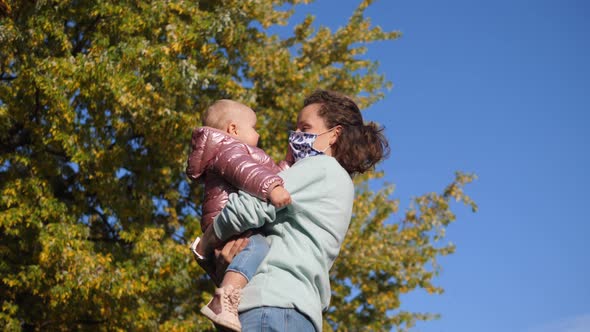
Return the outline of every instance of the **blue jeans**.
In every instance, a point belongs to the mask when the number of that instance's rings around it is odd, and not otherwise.
[[[260,307],[239,313],[239,318],[241,323],[243,332],[315,332],[315,328],[312,322],[304,315],[297,310],[292,308],[266,307]]]
[[[256,271],[258,267],[266,256],[270,248],[264,236],[260,234],[255,234],[249,237],[249,242],[243,250],[235,256],[225,272],[230,271],[241,273],[249,282]]]

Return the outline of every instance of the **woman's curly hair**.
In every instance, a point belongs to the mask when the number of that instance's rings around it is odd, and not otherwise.
[[[342,127],[340,134],[335,142],[332,146],[332,155],[351,176],[358,173],[363,173],[368,170],[373,168],[378,162],[387,157],[390,151],[388,142],[383,133],[383,128],[372,121],[365,125],[359,108],[353,100],[347,96],[337,92],[324,90],[317,90],[305,99],[304,103],[304,107],[313,104],[321,104],[317,114],[324,120],[328,128],[332,128],[338,126]]]

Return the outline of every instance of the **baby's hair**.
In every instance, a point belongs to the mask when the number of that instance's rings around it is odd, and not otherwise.
[[[210,106],[207,109],[203,115],[202,120],[202,125],[222,130],[224,130],[226,125],[233,120],[236,115],[236,111],[240,110],[246,106],[238,102],[232,100],[226,99],[221,99],[216,101]]]
[[[322,90],[317,90],[305,99],[304,103],[304,107],[312,104],[320,104],[318,115],[325,121],[327,128],[333,128],[337,126],[343,127],[335,143],[331,147],[333,156],[350,175],[361,173],[373,168],[375,164],[387,157],[390,151],[388,142],[383,133],[383,128],[372,122],[365,124],[358,106],[352,99],[338,92]]]

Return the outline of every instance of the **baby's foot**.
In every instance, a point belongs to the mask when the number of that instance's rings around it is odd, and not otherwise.
[[[206,306],[201,309],[201,312],[215,324],[239,332],[241,331],[241,325],[238,316],[238,307],[240,300],[240,289],[236,289],[231,286],[228,286],[216,289],[214,297]]]

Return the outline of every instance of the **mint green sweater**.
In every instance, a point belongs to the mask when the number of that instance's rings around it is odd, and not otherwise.
[[[292,204],[282,209],[277,210],[271,205],[241,191],[237,194],[230,194],[228,203],[214,222],[214,229],[217,236],[223,240],[252,228],[263,227],[270,244],[270,251],[259,267],[256,274],[244,289],[239,310],[244,311],[257,307],[268,306],[295,308],[308,316],[314,324],[317,331],[322,331],[322,312],[328,308],[331,294],[329,279],[329,271],[338,254],[350,222],[354,195],[354,187],[349,175],[334,158],[322,155],[303,159],[279,174],[284,179],[285,187],[292,196]]]

